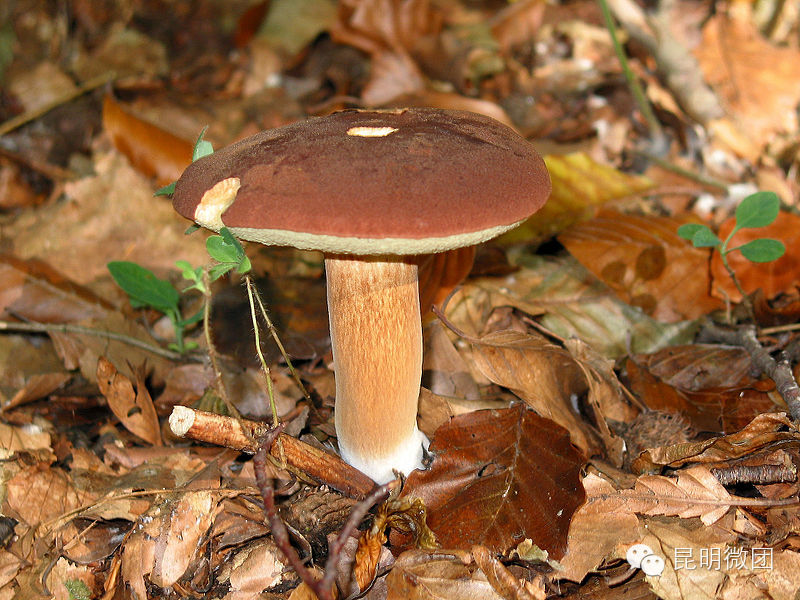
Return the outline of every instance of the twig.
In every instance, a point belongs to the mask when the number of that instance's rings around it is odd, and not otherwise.
[[[177,436],[226,447],[253,455],[258,449],[258,444],[255,440],[262,439],[265,434],[272,429],[264,423],[234,418],[181,406],[175,406],[169,420],[171,430]],[[280,434],[279,438],[284,451],[287,466],[303,473],[317,483],[326,484],[349,497],[361,500],[368,496],[376,485],[370,478],[345,462],[335,455],[305,443],[289,435]]]
[[[117,75],[113,72],[107,72],[85,82],[74,89],[56,98],[42,106],[30,111],[21,114],[0,124],[0,136],[5,135],[23,125],[38,118],[57,107],[67,103],[84,94],[113,80]]]
[[[726,467],[715,467],[710,469],[711,473],[721,484],[726,486],[742,484],[764,485],[778,483],[789,483],[797,480],[797,473],[794,466],[769,464],[761,465],[737,465]]]
[[[172,360],[191,360],[202,363],[200,356],[186,355],[153,345],[133,337],[105,330],[100,330],[78,325],[59,323],[43,323],[33,322],[21,323],[6,321],[0,321],[0,331],[45,333],[54,332],[94,336],[117,341],[142,349],[156,355]]]
[[[705,324],[698,337],[698,341],[708,341],[719,342],[743,347],[750,355],[752,364],[759,374],[763,373],[775,382],[777,390],[787,405],[789,413],[794,421],[800,421],[800,390],[792,372],[789,362],[783,357],[777,362],[766,350],[757,339],[757,331],[755,325],[742,325],[733,330],[726,330],[710,322]]]
[[[390,491],[398,483],[394,481],[379,487],[354,507],[347,522],[337,538],[329,547],[328,557],[323,576],[320,580],[307,568],[290,542],[287,528],[278,514],[274,501],[274,491],[271,480],[266,476],[266,461],[267,449],[271,447],[277,436],[274,430],[265,435],[261,444],[253,459],[256,482],[263,499],[266,516],[272,532],[273,540],[302,580],[320,600],[334,600],[333,588],[342,549],[345,543],[372,505],[389,495]]]

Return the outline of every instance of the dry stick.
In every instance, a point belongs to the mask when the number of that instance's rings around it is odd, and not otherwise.
[[[293,378],[307,401],[311,403],[312,400],[301,380],[290,359],[267,312],[260,295],[254,285],[249,275],[245,275],[245,279],[248,287],[248,295],[252,287],[254,297],[258,303],[262,316],[272,336],[275,343],[282,355]]]
[[[797,481],[797,472],[794,466],[769,464],[762,465],[735,465],[727,467],[714,467],[709,470],[721,484],[727,486],[742,484],[765,485],[777,483],[789,483]]]
[[[758,340],[756,327],[752,325],[743,325],[732,331],[721,328],[709,322],[703,328],[698,337],[698,342],[707,341],[714,341],[744,347],[750,355],[752,363],[759,373],[764,373],[775,382],[777,390],[785,402],[793,421],[800,421],[800,390],[792,372],[789,362],[784,358],[776,362]]]
[[[113,80],[116,76],[114,72],[107,72],[85,82],[76,88],[58,97],[38,108],[24,113],[6,121],[0,125],[0,136],[3,136],[29,122],[38,118],[53,109]]]
[[[201,362],[201,359],[196,356],[186,355],[149,344],[141,340],[126,335],[104,330],[100,330],[73,324],[43,323],[33,322],[23,323],[0,321],[0,331],[45,333],[54,332],[87,335],[118,341],[144,350],[156,355],[172,360],[190,360]]]
[[[238,451],[253,454],[258,450],[257,440],[262,438],[271,429],[267,424],[244,419],[238,420],[231,417],[193,409],[183,406],[175,406],[169,420],[171,430],[177,436],[234,449]],[[285,454],[287,466],[295,472],[299,471],[317,483],[325,484],[349,497],[360,500],[365,498],[372,492],[376,485],[369,477],[343,461],[338,456],[305,443],[289,435],[280,434],[279,438]],[[277,454],[278,448],[272,447],[276,459],[281,459]]]
[[[290,542],[287,528],[278,514],[274,501],[274,491],[271,479],[266,476],[266,462],[267,448],[270,448],[277,437],[277,430],[272,430],[264,436],[263,440],[253,459],[256,482],[263,499],[265,511],[275,543],[303,581],[320,600],[333,600],[334,596],[332,592],[342,549],[346,541],[364,517],[372,505],[389,495],[390,490],[398,484],[395,480],[377,488],[366,498],[358,503],[352,510],[347,522],[334,542],[330,544],[328,555],[323,577],[318,580],[305,565]]]

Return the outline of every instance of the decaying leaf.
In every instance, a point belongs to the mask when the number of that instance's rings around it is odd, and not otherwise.
[[[544,157],[552,182],[552,192],[548,201],[540,210],[521,225],[500,237],[496,242],[509,244],[522,242],[535,243],[543,241],[564,230],[571,224],[590,218],[598,206],[651,189],[655,185],[649,179],[639,176],[633,176],[594,161],[587,155],[580,152],[564,156],[548,155]]]
[[[584,495],[578,476],[584,459],[570,443],[568,432],[519,404],[501,411],[479,411],[456,417],[437,431],[431,445],[434,460],[430,470],[412,472],[403,491],[403,497],[422,497],[428,512],[428,523],[443,548],[469,549],[475,544],[483,545],[495,552],[504,553],[527,537],[558,558],[562,555],[566,546],[566,537],[572,513],[582,503]]]
[[[148,598],[145,585],[145,577],[158,586],[169,587],[182,577],[200,549],[200,544],[213,520],[217,502],[215,495],[209,491],[191,491],[173,499],[165,499],[154,504],[129,537],[123,549],[121,573],[124,582],[129,586],[134,598],[141,600]]]
[[[540,414],[556,422],[568,430],[575,444],[590,455],[598,448],[597,441],[573,409],[570,395],[583,393],[587,387],[580,368],[565,350],[549,342],[540,334],[525,334],[511,330],[492,333],[472,341],[473,359],[481,371],[489,380],[512,390]]]
[[[729,435],[711,437],[704,440],[671,446],[646,450],[632,463],[632,471],[637,472],[651,472],[665,466],[677,468],[687,464],[698,463],[704,464],[740,458],[773,445],[779,446],[792,440],[796,442],[800,441],[800,437],[795,426],[785,413],[765,413],[758,415],[743,428]]]
[[[138,118],[126,110],[110,95],[106,95],[103,105],[103,124],[115,147],[130,160],[132,165],[145,176],[154,177],[159,187],[176,181],[186,166],[190,164],[192,159],[192,143],[177,136],[153,124]]]
[[[100,357],[97,364],[97,379],[101,393],[105,396],[111,410],[128,430],[147,442],[157,446],[162,445],[158,416],[144,380],[143,369],[137,369],[136,389],[126,376],[118,372],[112,363],[103,357]]]
[[[767,300],[773,299],[780,294],[797,297],[800,289],[800,216],[782,210],[775,221],[768,226],[752,229],[741,229],[730,242],[729,248],[734,248],[758,238],[770,238],[780,240],[785,246],[786,252],[780,259],[765,263],[754,263],[748,260],[737,250],[726,255],[729,263],[747,294],[761,289]],[[723,265],[719,253],[715,252],[711,259],[711,275],[713,279],[712,293],[721,298],[736,302],[741,301],[741,295]],[[718,234],[721,239],[725,240],[735,226],[735,217],[728,220],[721,225]]]
[[[468,555],[464,554],[441,555],[431,558],[423,551],[408,551],[399,557],[387,578],[388,600],[472,600],[479,598],[486,600],[499,600],[503,598],[494,590],[484,574],[471,562]]]
[[[674,346],[649,355],[635,355],[626,362],[632,390],[652,409],[678,413],[686,417],[696,429],[703,431],[733,432],[743,427],[756,415],[774,410],[775,406],[768,393],[774,389],[774,382],[756,380],[749,374],[750,360],[744,349],[710,345],[694,344],[686,346]]]
[[[646,314],[662,322],[674,322],[697,318],[721,307],[721,303],[709,295],[710,281],[707,267],[709,250],[694,248],[676,234],[681,220],[665,217],[630,215],[611,210],[604,210],[589,221],[575,225],[559,235],[559,241],[588,269],[618,294],[626,303],[638,307]]]
[[[622,499],[619,492],[606,480],[594,474],[588,474],[583,480],[583,485],[586,492],[586,502],[574,514],[569,533],[567,551],[565,555],[559,562],[561,566],[558,572],[558,577],[579,583],[590,572],[596,569],[615,554],[615,549],[622,544],[633,543],[639,537],[639,523],[635,513]]]
[[[722,100],[725,108],[742,132],[760,146],[766,144],[772,135],[779,132],[796,130],[798,121],[794,108],[800,100],[800,55],[796,48],[774,46],[762,37],[754,23],[750,20],[732,19],[727,15],[720,13],[710,18],[704,27],[702,43],[695,52],[707,82],[713,87]]]

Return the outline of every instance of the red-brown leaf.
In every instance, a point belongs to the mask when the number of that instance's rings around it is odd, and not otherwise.
[[[497,411],[478,411],[456,417],[437,431],[430,448],[435,457],[430,470],[412,472],[402,493],[407,496],[423,498],[428,510],[428,523],[444,548],[470,549],[475,544],[487,546],[491,551],[503,553],[528,538],[557,558],[564,554],[571,515],[584,500],[584,492],[580,482],[580,472],[584,459],[571,443],[565,429],[518,404],[508,409]]]

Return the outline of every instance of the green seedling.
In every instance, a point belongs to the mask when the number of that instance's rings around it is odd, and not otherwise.
[[[169,347],[182,353],[195,348],[197,344],[184,342],[185,329],[198,322],[203,318],[203,309],[186,319],[182,319],[179,307],[180,294],[168,281],[160,279],[149,270],[133,262],[117,261],[108,263],[107,267],[115,281],[128,295],[132,306],[136,308],[149,307],[166,315],[174,327],[176,342]],[[224,227],[218,235],[210,236],[206,243],[208,254],[219,263],[209,268],[209,281],[214,281],[235,268],[238,273],[243,274],[250,270],[251,264],[238,240]],[[192,283],[183,292],[195,289],[207,296],[208,292],[204,279],[204,267],[192,267],[187,261],[179,261],[175,264],[181,271],[184,278]]]
[[[212,144],[204,139],[204,135],[209,127],[205,127],[200,133],[195,143],[193,150],[192,163],[203,157],[211,154],[214,152]],[[173,194],[175,190],[176,182],[172,182],[156,191],[153,195],[158,196],[167,196]]]
[[[131,304],[134,308],[152,308],[164,314],[170,321],[174,328],[176,341],[168,346],[178,352],[185,353],[197,345],[184,342],[184,333],[186,328],[199,321],[202,317],[202,310],[187,319],[182,319],[179,306],[180,294],[168,281],[160,279],[151,271],[135,263],[127,261],[111,261],[107,266],[114,280],[129,297]]]
[[[690,241],[697,248],[710,247],[718,250],[723,264],[743,297],[747,297],[727,259],[728,254],[737,250],[747,259],[755,263],[764,263],[776,260],[785,254],[785,245],[779,240],[768,238],[759,238],[735,247],[729,247],[730,242],[737,232],[746,228],[759,228],[767,226],[774,222],[779,213],[780,203],[778,196],[773,192],[757,192],[743,199],[737,208],[735,214],[735,226],[723,242],[708,226],[700,224],[688,224],[680,226],[677,232],[679,236]]]

